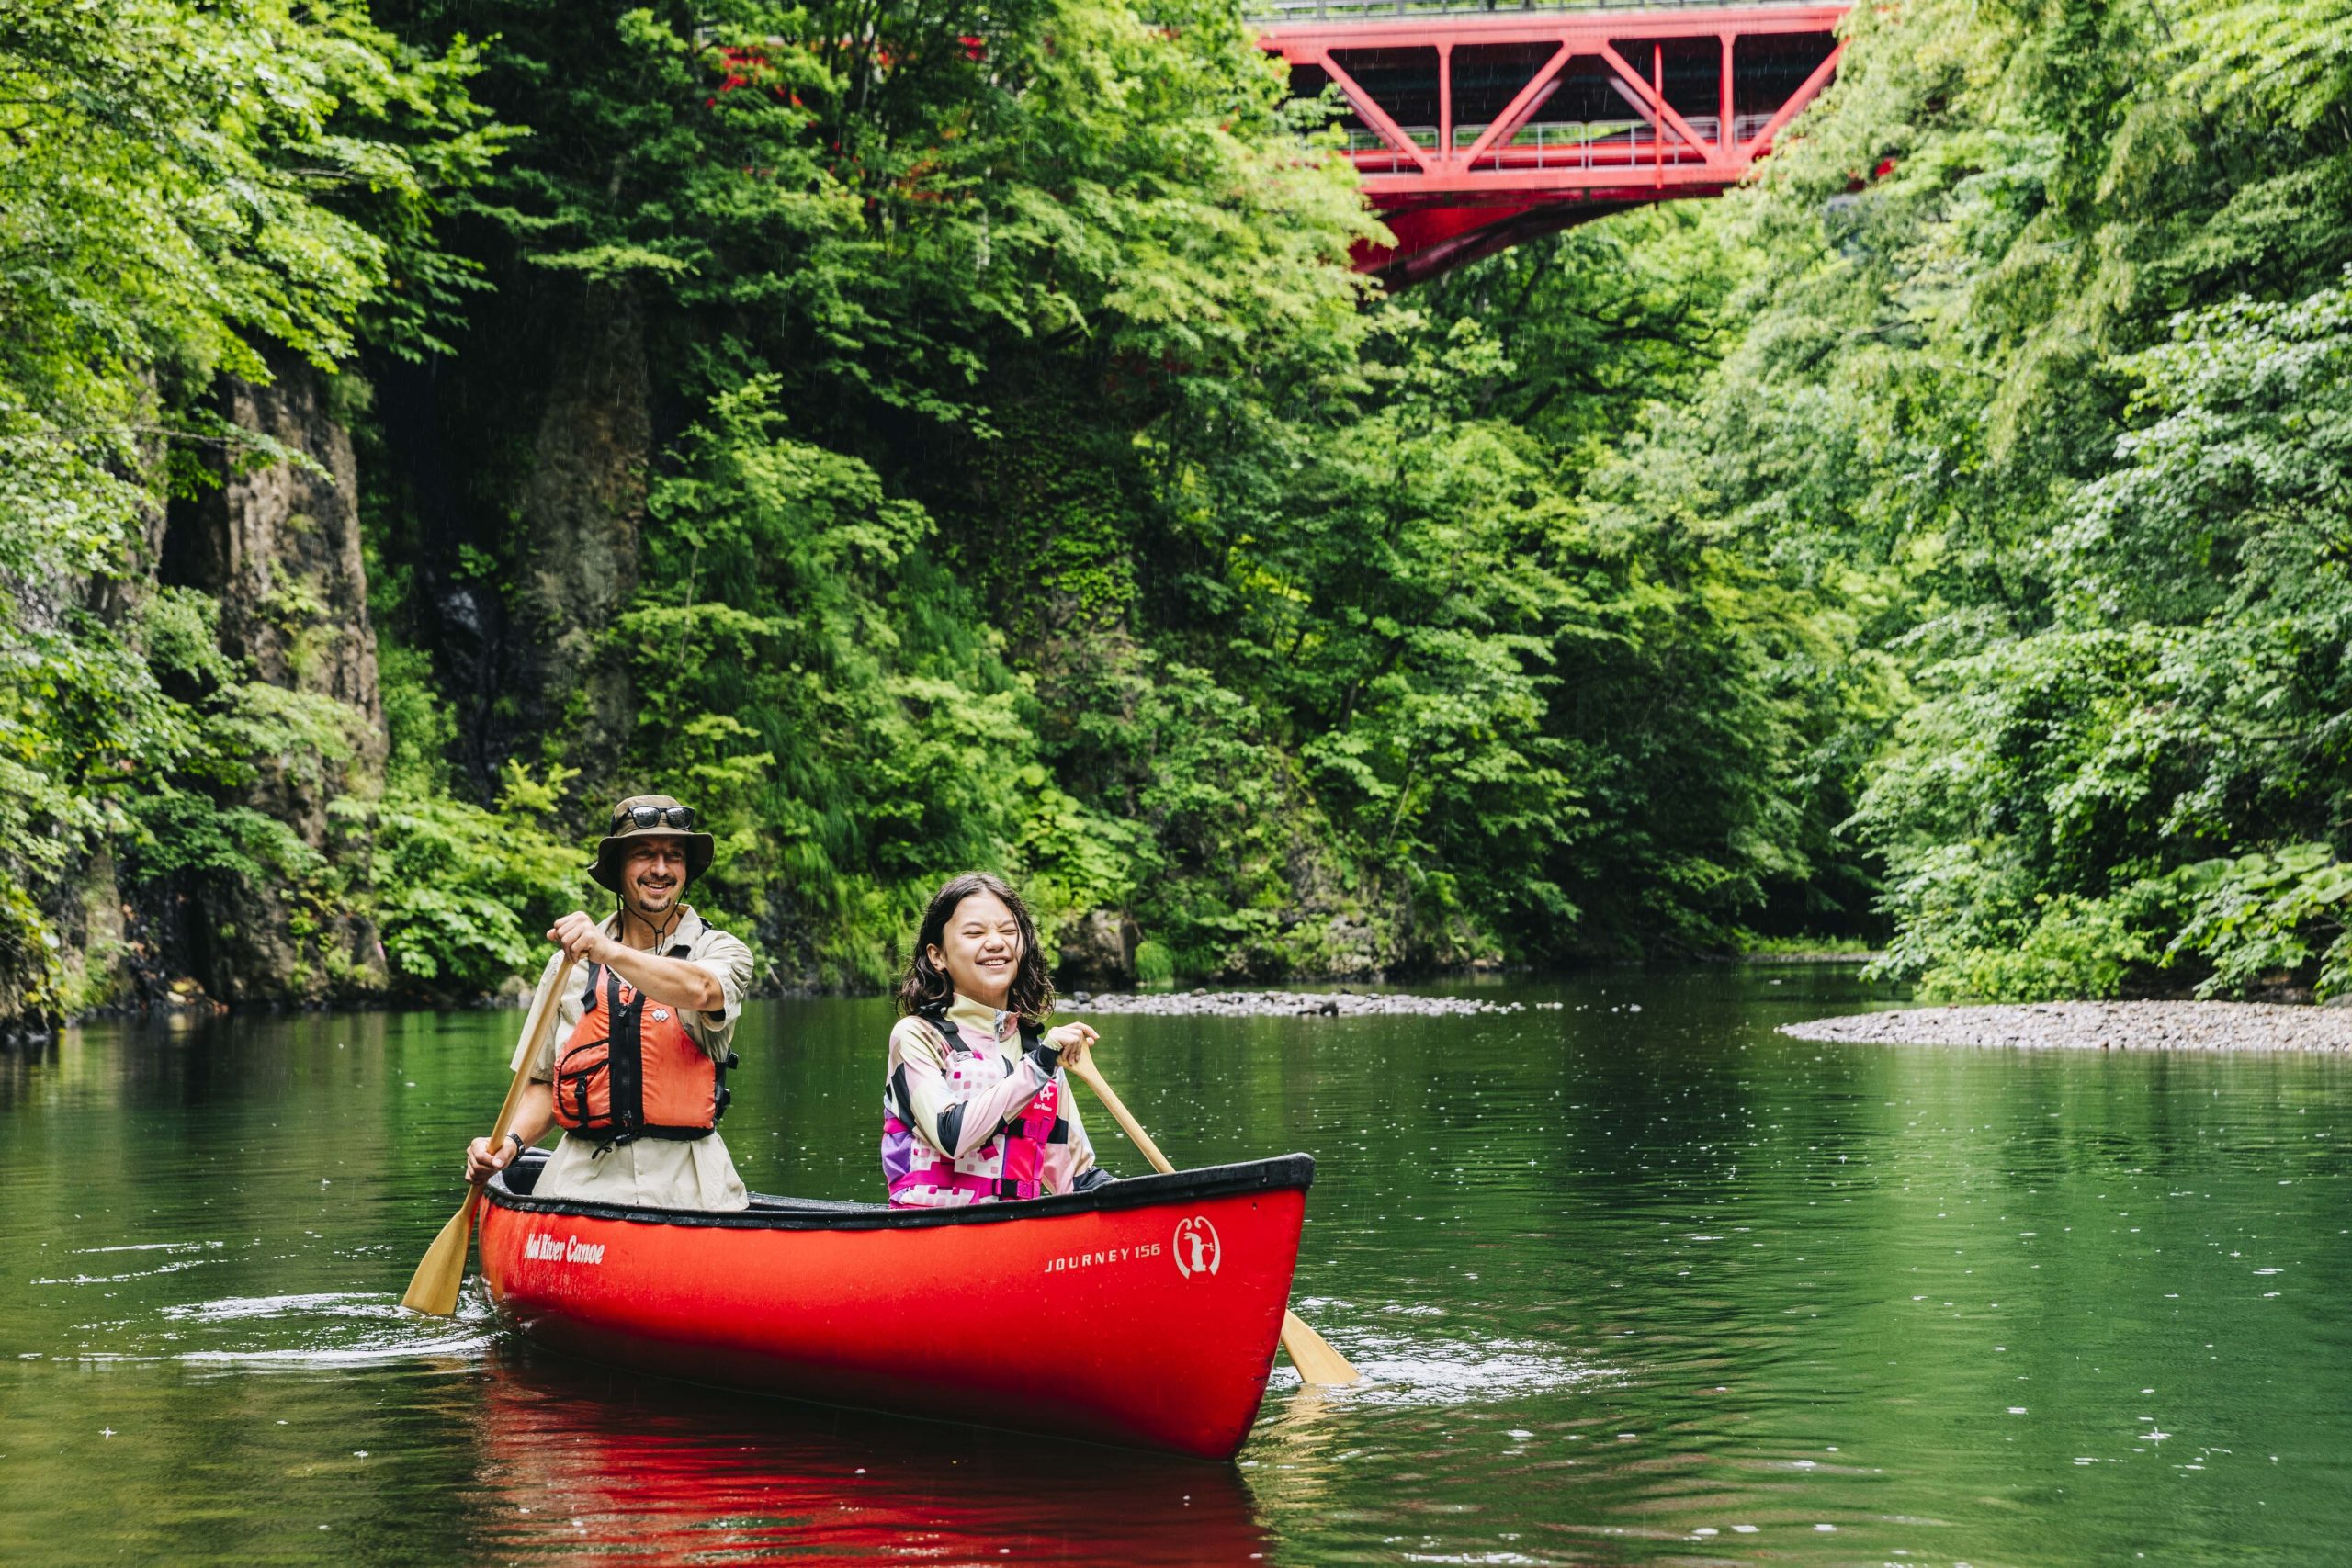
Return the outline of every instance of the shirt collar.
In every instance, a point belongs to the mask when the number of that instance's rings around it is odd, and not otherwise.
[[[1008,1020],[1016,1031],[1018,1024],[1016,1016],[967,998],[959,992],[952,994],[946,1015],[950,1021],[959,1026],[967,1026],[1001,1043],[1006,1039]]]
[[[691,905],[682,906],[679,922],[670,934],[669,943],[662,951],[662,956],[688,956],[707,929],[707,924]],[[606,935],[619,941],[621,911],[616,910],[605,921],[602,929]]]

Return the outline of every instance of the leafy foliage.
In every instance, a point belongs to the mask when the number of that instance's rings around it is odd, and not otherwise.
[[[1936,994],[1999,997],[2346,985],[2352,442],[2352,87],[2338,0],[1928,0],[1855,10],[1840,81],[1738,197],[1619,217],[1496,256],[1400,299],[1380,299],[1347,261],[1378,234],[1314,104],[1297,103],[1235,8],[1207,0],[586,6],[462,0],[22,8],[1,24],[0,592],[0,962],[44,1007],[71,989],[29,912],[62,908],[80,855],[112,846],[153,886],[239,876],[298,889],[299,919],[348,908],[375,922],[396,983],[445,994],[487,989],[526,964],[542,920],[582,902],[594,780],[642,777],[697,803],[722,847],[699,902],[752,936],[779,982],[876,984],[935,880],[975,865],[1022,878],[1055,942],[1097,909],[1134,915],[1148,976],[1320,974],[1889,934],[1883,968]],[[386,389],[340,402],[362,438],[388,764],[336,805],[325,837],[271,815],[255,780],[325,781],[364,749],[358,711],[257,682],[201,592],[160,584],[152,543],[167,501],[285,452],[221,421],[208,389],[288,351]],[[518,638],[569,636],[616,683],[565,707],[498,682]],[[569,482],[548,429],[608,426],[613,473],[550,534],[532,486]],[[594,556],[614,604],[550,628],[525,603],[565,551]],[[562,366],[604,352],[613,366],[589,402],[549,401]]]
[[[53,910],[79,857],[109,840],[128,850],[151,878],[232,872],[311,879],[324,868],[285,824],[234,799],[255,761],[348,754],[351,715],[253,681],[221,653],[202,596],[150,590],[152,537],[167,499],[208,481],[198,450],[268,462],[288,456],[266,439],[227,424],[203,395],[215,375],[267,380],[266,346],[277,344],[324,367],[354,353],[363,321],[388,344],[425,344],[432,313],[455,302],[464,269],[434,271],[423,231],[443,186],[479,167],[497,141],[465,95],[466,51],[427,57],[401,48],[353,5],[249,0],[216,6],[134,0],[122,5],[11,6],[0,25],[0,902]],[[89,1001],[67,984],[54,931],[5,983],[47,1005]],[[374,309],[401,288],[404,308]]]
[[[1884,966],[1938,994],[2034,997],[2195,985],[2209,993],[2295,981],[2337,985],[2332,867],[2342,842],[2345,614],[2344,211],[2347,144],[2328,6],[2059,5],[1992,11],[1949,4],[1858,13],[1848,72],[1755,210],[1754,228],[1785,256],[1752,296],[1714,396],[1770,412],[1709,451],[1727,499],[1754,496],[1760,543],[1847,607],[1851,649],[1889,660],[1905,695],[1884,742],[1849,746],[1855,834],[1886,861],[1885,907],[1898,927]]]

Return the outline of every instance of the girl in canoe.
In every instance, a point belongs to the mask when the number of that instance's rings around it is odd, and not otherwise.
[[[975,873],[956,877],[938,889],[922,918],[898,997],[901,1017],[890,1034],[881,1153],[892,1206],[956,1206],[1084,1190],[1112,1179],[1098,1168],[1062,1065],[1094,1043],[1097,1032],[1081,1021],[1045,1030],[1055,999],[1031,915],[1016,891],[996,876]]]

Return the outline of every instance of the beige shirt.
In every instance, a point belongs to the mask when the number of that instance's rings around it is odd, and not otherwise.
[[[537,1196],[624,1205],[703,1210],[736,1210],[748,1206],[748,1193],[718,1134],[689,1141],[642,1138],[605,1148],[600,1155],[596,1142],[565,1133],[534,1188]],[[717,1061],[726,1057],[753,973],[752,955],[742,942],[710,926],[688,906],[662,950],[662,956],[684,959],[706,968],[722,987],[723,1008],[718,1013],[684,1012],[681,1019],[690,1037]],[[556,1028],[530,1068],[534,1081],[551,1082],[558,1055],[582,1015],[586,970],[575,967],[560,1005]],[[602,927],[607,936],[618,937],[618,913]],[[560,961],[560,953],[548,965],[551,971]]]

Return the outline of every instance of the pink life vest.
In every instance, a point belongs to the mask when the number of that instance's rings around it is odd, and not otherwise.
[[[943,1154],[913,1131],[910,1108],[901,1104],[896,1078],[886,1086],[882,1155],[891,1206],[957,1206],[998,1201],[1031,1199],[1046,1195],[1043,1175],[1047,1145],[1069,1142],[1069,1122],[1060,1111],[1062,1086],[1057,1075],[986,1144],[959,1160]],[[994,1043],[975,1050],[946,1018],[944,1005],[917,1015],[941,1037],[949,1077],[964,1086],[968,1098],[985,1094],[1019,1068],[1020,1057],[1009,1061]],[[1036,1043],[1042,1031],[1024,1018],[1020,1026],[1023,1055]]]

